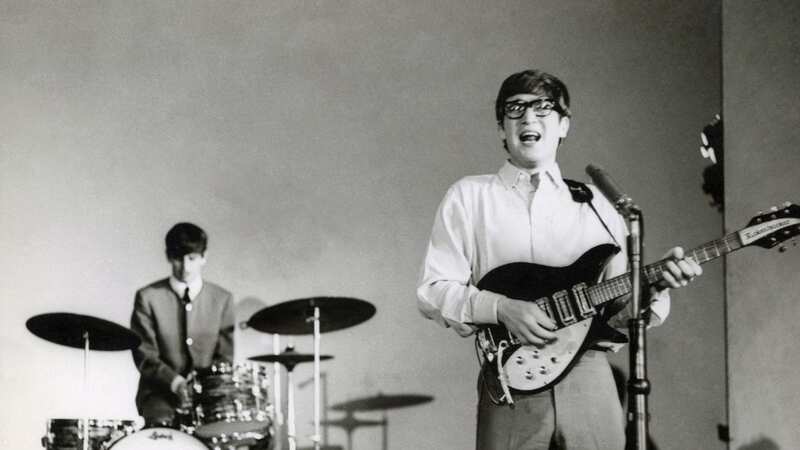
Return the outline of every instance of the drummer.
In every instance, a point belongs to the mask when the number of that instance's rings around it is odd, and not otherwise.
[[[206,263],[207,235],[199,226],[184,222],[173,226],[166,235],[166,257],[172,270],[170,276],[147,285],[136,292],[130,328],[139,335],[142,341],[140,346],[133,350],[133,359],[141,375],[135,402],[148,427],[177,427],[176,408],[190,405],[186,376],[195,368],[204,368],[221,361],[233,362],[233,325],[234,319],[232,293],[202,278],[202,272]]]

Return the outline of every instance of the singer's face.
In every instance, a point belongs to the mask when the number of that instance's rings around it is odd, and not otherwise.
[[[177,279],[185,283],[189,283],[201,277],[203,268],[206,263],[206,259],[204,255],[199,253],[190,253],[181,257],[175,258],[167,258],[172,268],[172,275]]]
[[[512,119],[505,115],[503,119],[503,125],[498,127],[499,137],[505,140],[512,164],[521,168],[532,169],[549,165],[554,163],[556,159],[556,154],[560,139],[566,137],[569,127],[569,118],[553,110],[544,117],[538,117],[534,107],[526,107],[521,117],[517,119]],[[521,102],[531,102],[542,97],[531,94],[519,94],[506,99],[506,104]],[[540,110],[539,115],[543,114]]]

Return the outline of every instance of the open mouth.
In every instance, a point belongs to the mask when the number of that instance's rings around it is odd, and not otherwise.
[[[541,138],[542,137],[540,133],[535,131],[527,131],[520,134],[520,141],[524,143],[531,143],[538,142]]]

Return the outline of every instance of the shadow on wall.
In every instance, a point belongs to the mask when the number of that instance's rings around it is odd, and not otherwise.
[[[740,447],[736,450],[780,450],[780,447],[773,441],[767,437],[759,437],[753,442]]]

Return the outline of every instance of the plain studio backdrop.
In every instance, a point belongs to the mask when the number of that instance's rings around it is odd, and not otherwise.
[[[168,274],[162,236],[177,221],[193,221],[210,235],[206,277],[234,292],[240,321],[266,306],[309,296],[351,296],[372,302],[378,314],[360,325],[323,335],[322,352],[335,357],[323,363],[328,405],[380,393],[432,395],[432,403],[387,412],[390,449],[465,449],[474,447],[476,364],[472,341],[423,319],[416,309],[415,285],[434,212],[447,187],[463,175],[495,172],[506,158],[496,132],[492,103],[501,82],[510,72],[538,67],[560,76],[572,90],[574,116],[570,133],[560,150],[561,167],[567,177],[582,179],[586,163],[604,165],[644,209],[647,219],[647,262],[654,261],[673,245],[692,247],[720,236],[722,219],[700,188],[702,169],[710,163],[698,153],[700,129],[720,111],[720,1],[691,2],[541,1],[280,0],[261,2],[104,1],[38,2],[2,0],[0,6],[0,256],[2,313],[0,320],[0,447],[36,450],[48,419],[66,417],[135,418],[134,396],[138,374],[128,352],[90,352],[87,389],[83,389],[83,353],[42,340],[25,330],[26,319],[49,311],[88,314],[128,326],[135,289]],[[714,262],[691,288],[674,293],[672,314],[665,326],[649,333],[652,433],[660,448],[724,448],[716,436],[716,424],[725,422],[724,307],[722,265]],[[250,330],[236,330],[236,360],[272,352],[272,336]],[[299,444],[310,445],[313,388],[305,382],[297,391]],[[380,449],[381,428],[355,429],[353,449]],[[333,427],[326,430],[329,444],[345,445],[345,432]],[[298,352],[312,352],[311,339],[305,336],[294,339]],[[296,368],[299,383],[311,378],[311,365]],[[613,360],[626,369],[625,350]],[[361,413],[361,419],[380,419],[380,413]],[[343,413],[327,411],[331,421]]]

